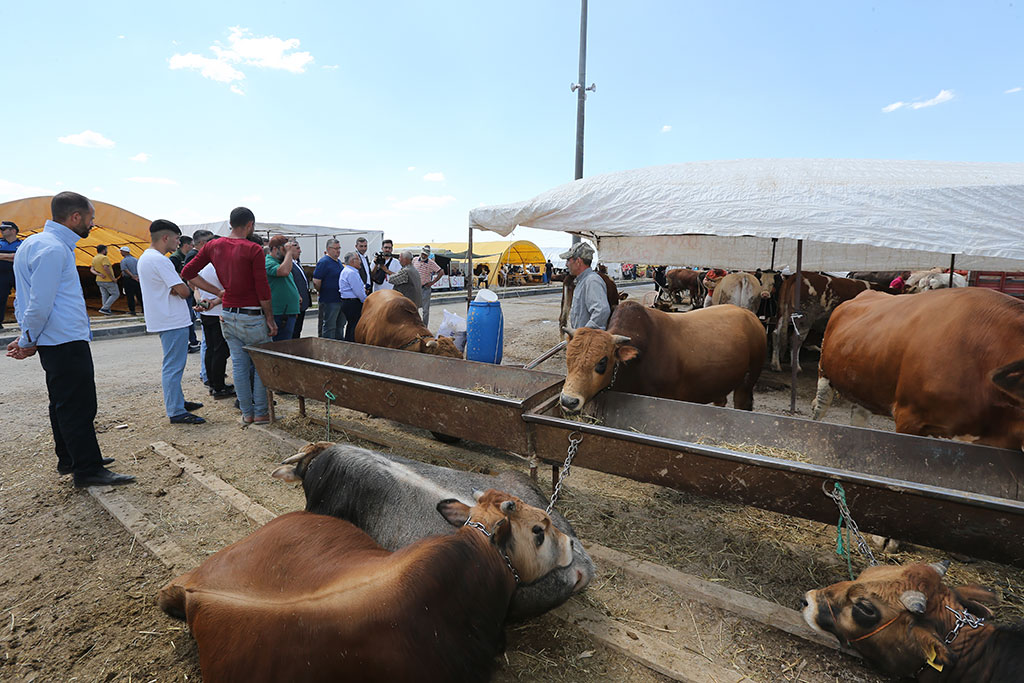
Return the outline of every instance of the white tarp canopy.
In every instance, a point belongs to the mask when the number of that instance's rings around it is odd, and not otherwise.
[[[342,255],[350,251],[355,251],[355,240],[362,237],[368,240],[368,254],[372,255],[381,249],[383,231],[351,229],[321,226],[282,224],[256,221],[255,232],[264,237],[273,236],[279,234],[295,238],[302,250],[301,260],[305,264],[315,263],[325,252],[326,240],[333,238],[340,240]],[[230,225],[227,220],[213,223],[197,224],[181,226],[182,233],[192,236],[196,230],[205,229],[222,236],[230,234]]]
[[[796,268],[796,241],[802,238],[804,270],[894,270],[947,266],[955,253],[957,269],[1014,270],[1024,269],[1024,163],[999,163],[805,159],[770,159],[700,162],[644,168],[600,175],[564,184],[524,202],[472,209],[468,225],[506,235],[518,226],[570,232],[596,239],[602,259],[615,262],[670,263],[748,269],[768,267],[775,247],[775,267]]]

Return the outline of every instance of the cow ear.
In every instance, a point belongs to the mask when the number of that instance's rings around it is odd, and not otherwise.
[[[992,591],[979,585],[965,585],[954,588],[953,593],[968,611],[977,616],[988,618],[992,617],[992,611],[985,605],[997,605],[999,602],[999,597]]]
[[[1024,359],[1009,364],[994,371],[991,377],[992,382],[1001,390],[1012,397],[1020,399],[1024,399]]]
[[[436,507],[443,517],[452,525],[458,527],[465,525],[469,518],[471,508],[460,501],[456,499],[446,499],[439,502]]]
[[[640,354],[639,350],[635,347],[626,345],[616,347],[615,354],[616,359],[620,362],[625,362],[637,358]]]
[[[298,476],[295,465],[284,465],[274,470],[271,476],[289,482],[297,482],[302,481],[302,478]]]
[[[563,326],[562,331],[567,335],[570,340],[572,339],[575,333],[575,330],[567,326]]]

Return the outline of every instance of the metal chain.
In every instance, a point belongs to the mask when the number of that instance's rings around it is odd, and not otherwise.
[[[325,441],[330,442],[331,440],[330,411],[330,406],[331,402],[336,400],[337,396],[327,389],[324,394],[326,399],[325,405],[326,417],[325,421],[326,425],[326,434]]]
[[[832,492],[826,488],[827,482],[823,482],[822,491],[835,502],[840,512],[840,516],[837,526],[837,554],[846,557],[851,580],[853,579],[852,564],[849,551],[849,537],[851,533],[856,541],[858,549],[862,555],[868,558],[871,566],[876,566],[878,563],[869,546],[852,516],[846,502],[845,491],[840,482],[835,482]],[[842,527],[845,519],[847,530],[847,543],[845,549],[842,540]]]
[[[482,523],[473,521],[469,517],[463,525],[478,529],[481,532],[489,539],[493,539],[493,532],[488,531]],[[514,578],[517,585],[520,584],[520,578],[517,571],[514,566],[513,566],[509,557],[504,551],[499,548],[499,550]],[[501,523],[499,520],[499,526]]]
[[[945,644],[949,644],[953,642],[962,628],[966,625],[974,629],[984,626],[985,619],[971,615],[965,607],[961,613],[946,604],[946,609],[952,612],[956,617],[956,622],[953,628],[947,635],[944,640]]]
[[[563,483],[569,477],[571,464],[574,457],[582,440],[582,434],[578,432],[572,432],[569,436],[569,445],[566,458],[561,471],[550,500],[545,512],[550,515],[559,497]]]

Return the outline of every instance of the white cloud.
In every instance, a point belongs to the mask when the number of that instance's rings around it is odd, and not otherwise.
[[[130,158],[131,161],[144,162],[148,161],[151,156],[150,154],[141,152],[136,155]]]
[[[143,184],[178,185],[177,181],[171,179],[159,177],[131,177],[125,178],[126,181]]]
[[[408,166],[406,170],[411,172],[416,170],[416,167],[414,166]]]
[[[663,125],[661,129],[661,133],[666,133],[671,132],[673,126],[669,125]]]
[[[283,39],[272,36],[254,36],[247,28],[237,27],[230,28],[227,48],[218,42],[210,47],[213,58],[191,52],[184,54],[174,54],[169,61],[169,67],[173,70],[183,69],[198,70],[203,77],[219,82],[233,84],[230,91],[243,96],[245,91],[235,82],[244,80],[246,76],[237,66],[246,66],[287,71],[291,73],[303,73],[308,65],[315,60],[309,52],[294,51],[301,45],[297,38]]]
[[[420,211],[430,211],[442,208],[456,201],[456,197],[449,195],[438,196],[422,195],[418,195],[395,203],[394,207],[399,210]]]
[[[50,194],[51,192],[41,187],[25,185],[20,183],[0,179],[0,197],[8,198],[20,198]]]
[[[390,195],[385,197],[385,201],[393,202],[398,200],[398,196]]]
[[[335,70],[339,69],[339,65],[323,65],[321,68],[325,70]]]
[[[118,39],[125,39],[125,35],[120,35],[119,34]]]
[[[432,172],[424,175],[423,178],[424,181],[433,182],[444,182],[445,178],[443,172]]]
[[[909,103],[899,101],[888,105],[881,110],[886,114],[904,107],[908,107],[912,109],[919,109],[933,106],[947,102],[954,98],[954,93],[950,90],[943,89],[934,97],[928,100]]]
[[[1015,88],[1011,88],[1004,91],[1004,94],[1010,94],[1020,92],[1022,91],[1022,87],[1013,87]]]
[[[59,137],[58,141],[62,143],[77,146],[91,148],[110,148],[114,147],[116,143],[99,133],[90,130],[86,130],[81,133]]]
[[[228,83],[245,78],[245,74],[232,66],[226,61],[219,59],[212,59],[191,52],[183,55],[175,54],[169,59],[169,68],[173,70],[184,69],[199,70],[203,77],[219,82]]]

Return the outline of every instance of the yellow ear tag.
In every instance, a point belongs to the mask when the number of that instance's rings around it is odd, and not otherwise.
[[[926,663],[934,669],[940,673],[943,669],[943,665],[935,661],[936,656],[937,658],[937,653],[934,647],[933,647],[930,652]]]

